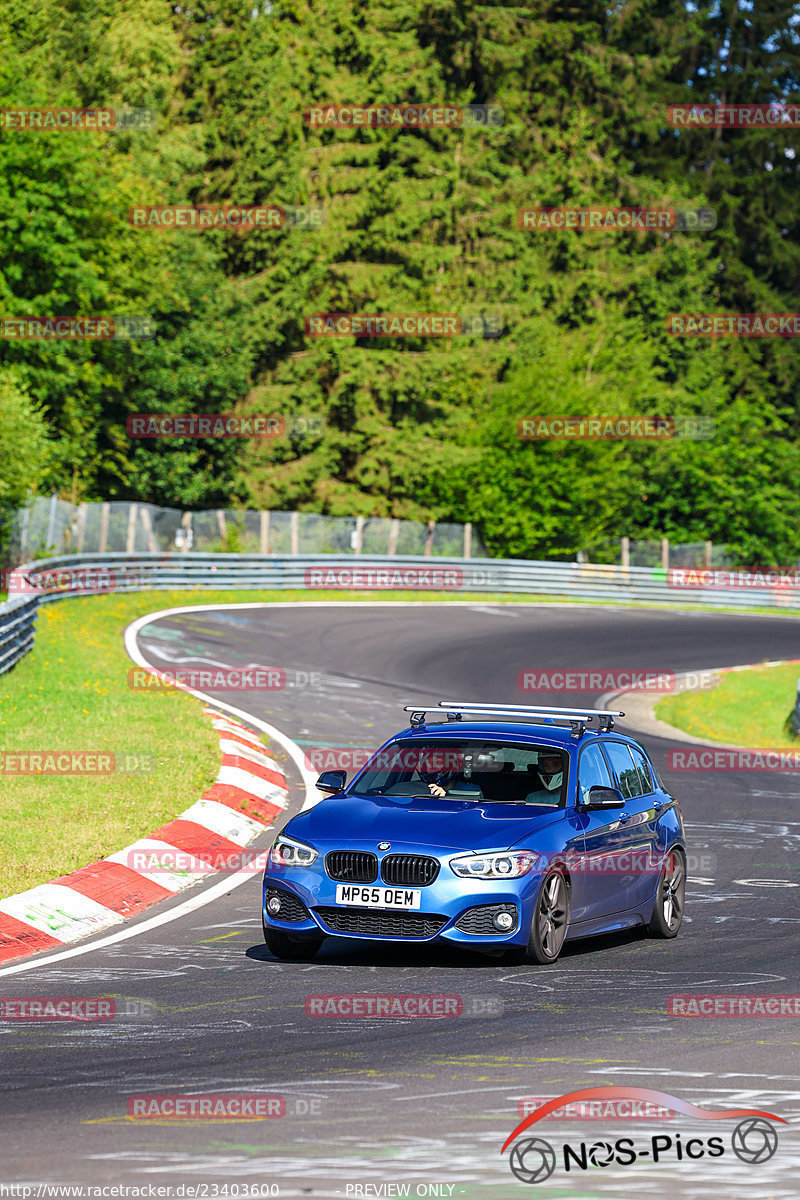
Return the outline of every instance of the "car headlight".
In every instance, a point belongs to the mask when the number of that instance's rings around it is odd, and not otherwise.
[[[539,855],[529,851],[520,852],[506,852],[481,855],[467,855],[450,860],[450,866],[454,873],[461,878],[472,878],[493,879],[521,877],[531,871]]]
[[[282,834],[277,837],[270,850],[269,857],[269,864],[276,866],[309,867],[318,859],[318,851],[305,844]]]

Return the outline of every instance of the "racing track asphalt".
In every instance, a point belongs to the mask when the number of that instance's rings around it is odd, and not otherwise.
[[[655,761],[683,808],[691,853],[701,860],[689,887],[686,922],[677,941],[657,943],[633,932],[568,945],[554,968],[509,967],[489,958],[419,947],[354,946],[331,940],[312,964],[277,963],[262,945],[257,877],[186,916],[118,943],[0,979],[0,997],[112,995],[146,1001],[142,1015],[101,1025],[2,1023],[1,1181],[95,1185],[228,1187],[278,1184],[281,1196],[380,1196],[380,1184],[408,1185],[411,1195],[502,1198],[531,1194],[511,1174],[499,1147],[517,1123],[517,1097],[559,1095],[580,1087],[615,1083],[657,1088],[706,1107],[762,1107],[797,1122],[799,1111],[796,1019],[681,1020],[665,1014],[671,993],[798,993],[799,870],[798,775],[669,773],[664,766],[670,742],[646,739]],[[240,608],[162,618],[141,631],[140,647],[161,669],[254,662],[322,675],[321,686],[222,696],[282,730],[301,745],[373,746],[406,723],[402,703],[448,698],[530,703],[516,688],[520,669],[650,668],[679,671],[798,656],[800,621],[788,618],[562,605],[359,605]],[[781,1125],[779,1151],[766,1165],[746,1166],[729,1152],[718,1160],[669,1161],[566,1175],[561,1166],[536,1196],[796,1197],[800,1191],[800,1146],[794,1129]],[[286,1117],[254,1123],[144,1122],[125,1117],[130,1095],[249,1092],[286,1095]],[[465,1008],[491,1007],[496,1015],[442,1019],[313,1019],[304,1014],[307,994],[350,993],[435,993],[462,996]],[[654,1132],[697,1132],[697,1124],[682,1119],[654,1126],[616,1121],[540,1125],[534,1130],[557,1146],[630,1134],[643,1147]],[[558,705],[592,703],[596,694],[537,696]],[[298,775],[290,779],[292,812],[304,803]]]

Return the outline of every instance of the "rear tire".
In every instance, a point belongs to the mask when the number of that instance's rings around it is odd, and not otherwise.
[[[515,947],[507,951],[506,960],[510,964],[533,963],[548,966],[557,960],[563,947],[568,924],[568,896],[566,880],[561,870],[554,869],[545,876],[536,899],[529,940],[526,947]]]
[[[686,869],[685,855],[681,849],[675,849],[667,853],[660,875],[652,917],[647,927],[650,936],[665,939],[675,938],[681,926],[685,903]]]
[[[286,960],[301,961],[313,958],[321,947],[324,938],[293,938],[290,934],[268,927],[262,915],[262,925],[265,943],[270,952],[274,957]]]

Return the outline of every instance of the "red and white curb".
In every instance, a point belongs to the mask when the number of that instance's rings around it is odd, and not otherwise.
[[[222,760],[216,782],[193,805],[167,824],[114,854],[57,879],[0,900],[0,964],[57,947],[120,924],[146,908],[211,875],[220,860],[236,861],[243,848],[268,828],[287,804],[288,790],[283,770],[267,753],[259,737],[235,719],[208,707],[205,711],[219,735]]]

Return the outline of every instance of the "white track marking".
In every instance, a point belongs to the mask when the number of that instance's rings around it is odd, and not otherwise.
[[[743,885],[757,887],[775,888],[777,887],[792,888],[800,886],[795,882],[777,879],[741,878],[743,879],[734,879],[733,882]]]
[[[314,786],[315,777],[305,766],[303,754],[298,745],[282,731],[246,711],[198,690],[186,687],[187,692],[204,701],[210,708],[223,711],[256,728],[281,745],[297,767],[306,790],[307,801],[319,799]],[[237,609],[254,609],[280,607],[314,606],[314,602],[301,602],[299,606],[287,601],[273,604],[263,602],[246,604],[182,606],[154,612],[137,619],[125,631],[124,640],[127,653],[137,665],[152,673],[157,673],[158,669],[146,659],[138,644],[138,636],[141,630],[154,621],[182,614]],[[240,733],[246,737],[251,730],[245,729]],[[234,726],[228,726],[232,732],[239,732]]]

